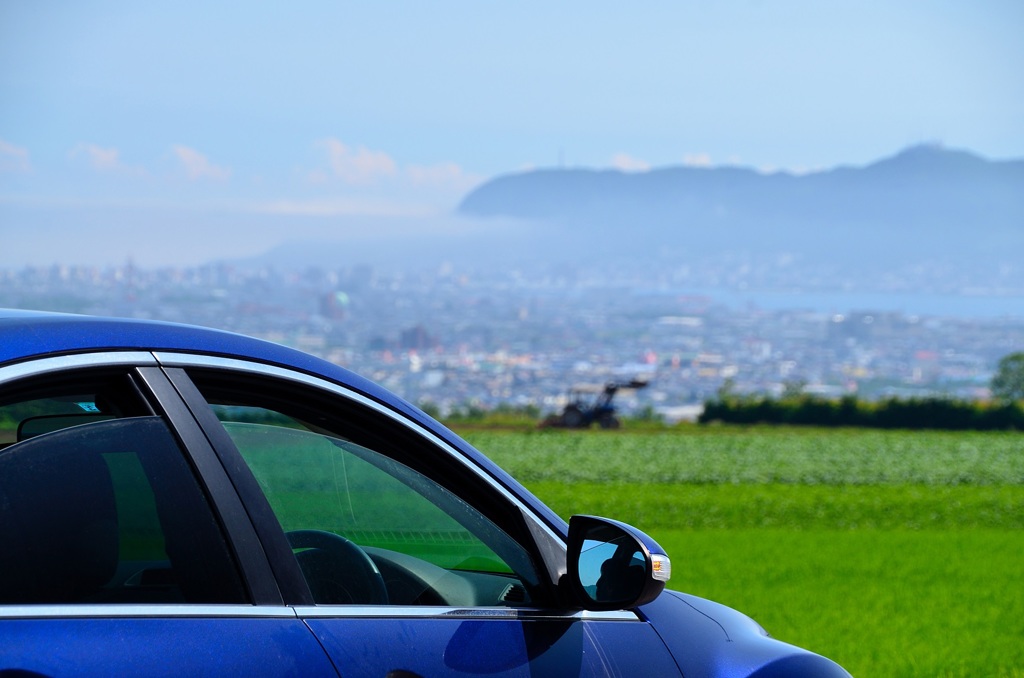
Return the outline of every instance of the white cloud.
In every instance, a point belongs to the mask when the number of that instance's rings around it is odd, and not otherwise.
[[[789,172],[795,175],[802,176],[813,174],[817,174],[826,171],[825,167],[820,165],[808,166],[798,165],[788,169]]]
[[[139,175],[145,174],[145,170],[140,167],[131,167],[122,163],[119,150],[115,148],[107,148],[91,143],[80,143],[71,150],[70,158],[84,157],[88,163],[94,170],[102,172],[115,172]]]
[[[321,142],[327,151],[331,174],[347,183],[357,185],[365,185],[373,183],[381,178],[394,177],[397,173],[397,163],[387,154],[380,151],[373,151],[361,146],[353,150],[337,138],[328,138]],[[322,179],[322,173],[314,173],[309,176],[312,180]]]
[[[79,144],[72,152],[72,156],[85,155],[94,169],[101,170],[112,170],[117,169],[120,165],[119,151],[115,148],[103,148],[94,144]]]
[[[617,153],[612,158],[612,166],[620,170],[628,172],[641,172],[651,170],[651,164],[641,159],[634,158],[624,153]]]
[[[683,157],[683,165],[689,167],[700,167],[704,168],[711,167],[713,163],[711,157],[708,153],[700,152],[702,153],[685,154]]]
[[[209,179],[221,181],[226,180],[231,176],[231,170],[211,163],[208,158],[197,150],[181,145],[175,145],[172,150],[189,180]]]
[[[417,195],[421,198],[433,194],[465,193],[481,183],[484,177],[468,173],[456,163],[448,162],[429,165],[401,164],[386,152],[360,146],[352,147],[338,139],[332,137],[318,141],[317,145],[326,155],[326,164],[305,172],[305,178],[309,183],[321,185],[338,182],[363,190],[383,189],[395,194]]]
[[[305,200],[282,200],[259,204],[253,208],[257,213],[286,215],[309,216],[366,216],[415,217],[432,216],[436,213],[436,209],[424,206],[394,204],[389,202],[369,199],[335,198],[333,199]]]
[[[0,171],[8,172],[27,172],[31,171],[31,167],[28,150],[24,148],[0,139]]]
[[[454,163],[443,163],[429,166],[408,165],[405,169],[406,174],[414,186],[423,188],[447,190],[458,192],[466,192],[483,182],[484,178],[476,175],[466,173],[460,166]]]

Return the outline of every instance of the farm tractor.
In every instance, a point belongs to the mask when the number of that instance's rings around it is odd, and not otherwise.
[[[615,407],[611,404],[615,396],[622,389],[639,389],[648,386],[648,381],[640,379],[634,379],[628,382],[609,382],[604,385],[576,385],[568,391],[568,403],[560,413],[551,415],[541,423],[541,427],[549,427],[583,429],[590,428],[595,422],[603,429],[618,429],[621,423],[615,415]]]

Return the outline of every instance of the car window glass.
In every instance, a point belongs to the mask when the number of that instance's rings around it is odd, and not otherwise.
[[[322,419],[315,425],[270,408],[239,405],[237,401],[217,403],[207,388],[207,398],[215,401],[214,410],[257,479],[286,533],[317,531],[340,536],[368,555],[386,585],[384,597],[355,592],[333,595],[316,581],[330,565],[320,561],[315,568],[302,560],[315,558],[297,546],[297,556],[317,603],[341,602],[475,606],[506,605],[529,602],[528,589],[537,582],[531,560],[525,549],[453,491],[389,456],[326,429]],[[332,549],[319,543],[312,548]],[[354,587],[369,585],[364,581]]]
[[[510,573],[511,569],[489,548],[477,539],[449,514],[472,514],[472,510],[456,497],[409,468],[353,443],[316,433],[286,429],[260,424],[226,422],[225,426],[266,493],[284,529],[330,529],[364,546],[386,547],[414,554],[444,568]]]
[[[246,598],[235,564],[209,506],[175,438],[163,420],[156,416],[127,416],[148,410],[131,392],[126,395],[127,406],[106,405],[93,389],[55,390],[47,398],[37,391],[0,403],[0,420],[5,443],[0,448],[0,593],[1,604],[78,603],[177,603],[245,602]]]
[[[102,411],[96,402],[97,397],[94,393],[79,391],[54,397],[30,398],[0,405],[0,447],[8,445],[41,434],[77,425],[115,418],[114,414]]]

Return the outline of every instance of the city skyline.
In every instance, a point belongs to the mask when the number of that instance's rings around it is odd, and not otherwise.
[[[651,387],[624,396],[620,403],[626,412],[650,407],[666,418],[691,417],[728,382],[736,392],[776,396],[790,388],[826,397],[853,395],[870,400],[892,397],[949,397],[984,400],[998,359],[1019,349],[1024,338],[1024,317],[1008,303],[1000,313],[963,314],[943,303],[925,312],[878,305],[879,294],[832,298],[830,310],[810,306],[733,303],[721,296],[699,294],[691,285],[706,278],[732,276],[737,269],[725,263],[664,274],[659,288],[647,277],[601,275],[599,271],[522,279],[512,271],[448,269],[418,273],[377,271],[370,267],[245,269],[224,264],[193,268],[152,270],[130,267],[42,267],[0,272],[0,306],[186,322],[248,334],[307,351],[358,372],[416,403],[430,403],[446,412],[465,407],[530,406],[549,411],[559,408],[569,386],[646,378]]]

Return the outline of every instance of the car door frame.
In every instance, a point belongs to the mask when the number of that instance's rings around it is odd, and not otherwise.
[[[270,542],[264,551],[268,556],[294,562],[291,549],[265,495],[230,437],[188,375],[187,369],[204,369],[222,372],[237,372],[278,381],[289,381],[301,388],[311,389],[345,399],[385,417],[458,465],[461,471],[480,481],[488,490],[498,494],[507,506],[514,507],[517,519],[523,523],[521,538],[530,540],[524,546],[536,563],[538,576],[544,578],[553,604],[559,600],[558,581],[565,574],[567,525],[556,517],[553,521],[536,507],[544,505],[520,486],[514,492],[510,486],[518,483],[492,472],[469,457],[463,449],[400,412],[344,385],[290,368],[234,358],[164,352],[154,352],[165,372],[176,387],[214,448],[251,515],[260,519],[260,527],[275,527],[261,532]],[[286,604],[304,606],[314,604],[303,579],[299,587],[282,586]],[[464,493],[453,488],[456,495]]]
[[[129,666],[140,674],[165,671],[169,665],[189,674],[221,675],[245,669],[293,671],[302,666],[302,673],[336,673],[333,663],[292,605],[285,605],[277,577],[250,516],[211,442],[152,351],[97,350],[93,352],[39,357],[0,366],[0,386],[85,371],[112,369],[131,375],[154,414],[164,420],[204,494],[238,570],[239,577],[249,599],[248,603],[40,604],[0,605],[0,669],[47,672],[65,670],[71,661],[77,673],[98,675]],[[238,652],[224,652],[224,647],[237,645],[241,638],[246,639]]]
[[[580,623],[582,636],[603,662],[628,655],[634,648],[629,639],[646,648],[648,661],[661,664],[667,675],[679,670],[663,642],[640,610],[586,611],[565,603],[559,581],[566,571],[567,525],[546,519],[550,510],[508,476],[503,478],[481,465],[456,443],[446,439],[406,414],[349,387],[297,369],[237,358],[155,351],[155,357],[191,411],[234,483],[251,516],[270,516],[261,520],[261,536],[272,541],[264,550],[270,559],[281,558],[276,570],[296,562],[289,546],[286,553],[279,545],[287,539],[267,499],[230,436],[188,374],[188,370],[205,370],[289,381],[302,388],[309,388],[344,398],[371,409],[420,437],[423,441],[454,460],[518,511],[531,543],[523,545],[537,562],[539,577],[550,577],[551,600],[549,606],[525,607],[480,606],[476,607],[375,605],[313,605],[304,581],[298,588],[280,587],[286,602],[318,638],[340,672],[352,670],[336,652],[338,638],[352,639],[357,632],[352,622],[376,625],[391,619],[406,627],[433,618],[448,630],[475,624],[492,629],[530,626],[553,629],[540,635],[557,641],[564,629]],[[445,631],[433,625],[427,633],[437,640],[445,639]],[[629,624],[638,634],[622,634],[620,624]],[[291,599],[289,591],[303,599]],[[355,667],[356,675],[366,667]]]
[[[253,605],[282,605],[283,599],[277,581],[248,513],[212,445],[193,416],[191,410],[160,366],[155,355],[147,351],[98,351],[90,353],[37,358],[14,364],[0,367],[0,385],[72,372],[106,369],[122,370],[134,378],[141,389],[141,395],[157,415],[166,422],[205,495],[234,559],[242,582]]]

